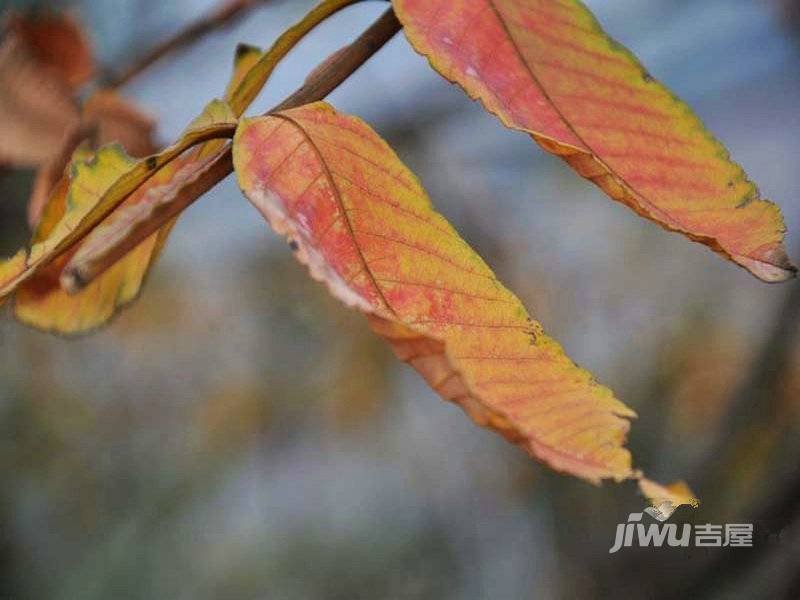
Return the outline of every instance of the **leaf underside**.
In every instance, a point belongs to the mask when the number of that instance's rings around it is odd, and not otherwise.
[[[724,147],[709,133],[691,109],[651,76],[629,51],[607,36],[589,10],[579,0],[392,0],[410,43],[447,79],[456,83],[510,128],[529,133],[547,151],[564,159],[572,168],[642,216],[704,244],[768,282],[784,281],[795,274],[784,247],[785,226],[778,206],[762,199],[739,165],[733,163]]]

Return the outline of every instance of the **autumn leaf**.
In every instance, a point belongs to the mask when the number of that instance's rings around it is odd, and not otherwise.
[[[778,206],[762,199],[739,165],[733,163],[724,147],[709,133],[688,106],[655,80],[629,51],[607,36],[588,9],[579,0],[392,0],[410,43],[446,78],[457,83],[508,127],[529,133],[547,151],[563,158],[579,173],[642,216],[704,244],[768,282],[784,281],[796,274],[783,245],[785,226]]]
[[[143,202],[137,202],[129,209],[121,210],[95,231],[91,233],[63,271],[61,281],[63,287],[73,294],[100,274],[138,240],[152,231],[169,216],[176,215],[207,189],[209,184],[227,175],[226,166],[230,168],[230,146],[218,140],[206,144],[197,154],[195,173],[186,175],[182,185],[162,186],[158,192],[149,194]],[[243,113],[266,83],[279,63],[304,36],[329,17],[359,0],[323,0],[296,24],[283,33],[266,52],[243,43],[237,47],[234,63],[234,72],[226,91],[225,100],[233,115],[238,118]],[[213,160],[201,160],[213,155]]]
[[[145,156],[157,151],[153,140],[154,120],[112,90],[100,89],[92,93],[81,107],[77,98],[79,86],[86,84],[94,74],[95,68],[90,46],[78,23],[68,15],[41,13],[22,15],[13,12],[5,17],[3,42],[0,46],[0,127],[4,131],[0,141],[0,162],[19,167],[39,167],[29,202],[29,224],[35,226],[52,190],[61,178],[72,152],[86,138],[98,145],[119,142],[132,157]]]
[[[37,58],[37,54],[16,26],[5,29],[0,48],[0,127],[3,133],[0,137],[0,163],[29,167],[38,166],[47,160],[59,145],[66,132],[79,118],[79,105],[73,98],[73,89],[68,82],[56,69],[49,67]],[[18,26],[19,19],[14,19]]]
[[[206,140],[216,138],[233,130],[236,120],[225,102],[215,100],[210,103],[202,114],[192,122],[178,141],[160,153],[138,161],[134,160],[118,145],[104,146],[95,155],[80,148],[72,162],[69,184],[57,186],[45,210],[29,251],[23,254],[24,268],[19,269],[19,254],[12,259],[13,265],[0,266],[0,273],[7,272],[8,276],[0,281],[0,299],[16,291],[15,316],[31,326],[62,333],[80,333],[105,323],[115,310],[131,301],[139,291],[144,276],[163,244],[172,225],[145,241],[111,270],[77,295],[69,297],[59,284],[60,273],[79,242],[123,203],[136,204],[150,192],[161,188],[185,168],[186,158],[181,156],[187,149]]]
[[[161,178],[157,186],[148,186],[131,196],[85,237],[62,271],[60,277],[61,287],[75,297],[83,296],[82,289],[105,273],[97,271],[99,265],[113,264],[129,251],[126,242],[132,238],[140,239],[157,230],[164,223],[175,218],[200,195],[203,182],[215,176],[220,179],[233,168],[230,163],[230,145],[224,140],[212,140],[195,149],[182,160],[173,162],[167,167],[169,175]],[[223,102],[227,106],[247,73],[258,64],[264,53],[257,47],[241,44],[236,49],[232,74]],[[231,113],[228,117],[235,120],[235,116]]]
[[[138,158],[152,154],[157,150],[154,140],[155,121],[133,104],[123,98],[112,90],[101,89],[92,94],[82,107],[82,114],[68,128],[53,154],[43,162],[37,171],[28,206],[28,222],[33,228],[37,225],[42,211],[58,181],[64,177],[65,170],[75,149],[83,142],[87,140],[91,141],[93,146],[101,146],[116,142],[120,144],[130,156]]]
[[[16,279],[23,273],[26,268],[27,253],[24,249],[17,252],[15,256],[0,263],[0,288],[4,287],[10,282]],[[0,307],[7,301],[7,296],[0,295]]]
[[[314,278],[325,283],[334,297],[367,315],[374,330],[388,340],[398,357],[412,365],[441,396],[460,405],[477,423],[497,431],[555,469],[590,480],[636,478],[629,453],[623,446],[633,412],[567,357],[560,346],[531,319],[520,301],[497,280],[493,272],[433,207],[421,185],[387,145],[363,121],[337,113],[325,103],[318,103],[268,116],[241,121],[234,140],[234,166],[241,189],[277,232],[286,236],[300,261],[306,264]]]
[[[132,160],[119,145],[109,145],[102,148],[94,156],[73,165],[72,182],[65,212],[62,218],[47,237],[33,244],[28,256],[26,274],[32,274],[36,267],[47,261],[67,247],[84,236],[155,173],[191,147],[206,140],[224,135],[235,126],[236,120],[224,102],[215,100],[208,105],[203,113],[192,122],[177,142],[157,154],[138,161]],[[14,282],[0,289],[0,296],[8,295]]]
[[[233,75],[230,80],[226,89],[226,100],[230,101],[233,96],[247,74],[253,68],[260,62],[264,55],[263,51],[258,47],[246,44],[239,44],[236,49],[234,60],[234,64]]]
[[[197,155],[199,160],[216,153],[213,160],[196,164],[196,173],[186,177],[183,185],[163,186],[131,210],[119,211],[119,219],[113,213],[103,226],[92,232],[62,272],[60,285],[73,294],[102,274],[117,260],[168,219],[177,214],[231,172],[230,153],[231,147],[218,140],[204,145]],[[258,87],[264,85],[279,62],[306,34],[328,17],[358,0],[324,0],[305,16],[298,24],[284,32],[266,52],[243,44],[238,47],[235,62],[234,76],[228,87],[225,99],[236,117],[240,115],[253,99]],[[311,77],[297,93],[284,100],[284,105],[296,106],[323,97],[342,81],[338,78],[346,72],[335,73],[336,62],[346,58],[351,64],[345,68],[355,69],[401,28],[393,13],[390,9],[357,40],[335,56],[337,61],[327,63],[334,77],[325,77],[321,72]]]
[[[40,12],[27,16],[13,12],[5,16],[5,25],[6,33],[20,37],[39,63],[45,68],[51,71],[73,89],[88,82],[95,73],[95,65],[93,55],[89,41],[79,25],[71,15]]]
[[[169,231],[167,228],[164,232],[149,237],[124,259],[115,264],[104,276],[87,288],[81,296],[70,297],[60,288],[59,275],[71,255],[70,251],[37,269],[32,276],[23,280],[16,291],[14,302],[14,316],[22,322],[45,330],[68,334],[86,331],[105,323],[118,308],[130,302],[138,295],[143,279],[163,244]],[[132,162],[118,147],[111,147],[98,157],[90,156],[86,162],[74,161],[76,172],[68,185],[58,185],[52,194],[45,213],[34,235],[34,243],[45,243],[54,233],[68,214],[68,203],[92,202],[96,196],[85,193],[72,183],[84,184],[92,179],[86,172],[96,166],[105,177],[116,168],[123,174]],[[139,195],[158,185],[170,172],[173,163],[147,181],[134,195]]]
[[[62,288],[76,298],[82,297],[84,289],[105,276],[105,272],[98,271],[97,265],[115,265],[120,259],[127,260],[129,250],[126,241],[130,239],[143,239],[158,230],[164,224],[172,221],[207,189],[206,180],[218,181],[232,170],[230,153],[223,148],[215,149],[203,146],[172,162],[132,195],[84,238],[61,272],[59,280]]]
[[[200,195],[196,187],[208,177],[221,178],[220,173],[231,171],[229,145],[223,139],[212,139],[183,154],[182,150],[201,140],[233,130],[236,120],[227,102],[245,74],[259,59],[261,51],[255,47],[240,45],[235,56],[233,72],[224,101],[213,101],[189,127],[176,145],[144,161],[132,162],[115,173],[109,171],[103,179],[107,188],[104,196],[127,195],[107,216],[88,230],[78,244],[43,270],[41,274],[20,286],[15,303],[15,314],[21,321],[38,328],[70,334],[83,333],[106,323],[115,312],[135,299],[141,288],[143,280],[163,247],[179,213]],[[83,265],[111,258],[114,265],[90,281],[83,277]],[[145,238],[131,250],[119,255],[120,241],[145,231]],[[104,148],[98,154],[98,159],[112,160],[115,154]],[[157,173],[144,181],[141,164]],[[63,213],[56,210],[57,216],[47,218],[51,222],[63,219]],[[60,205],[55,194],[48,208]],[[127,190],[139,185],[130,195]]]

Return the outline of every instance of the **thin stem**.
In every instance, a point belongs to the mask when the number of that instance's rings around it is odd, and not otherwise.
[[[363,0],[323,0],[320,4],[310,11],[302,20],[282,34],[262,57],[244,76],[230,96],[228,102],[235,115],[240,116],[253,101],[260,92],[277,66],[296,45],[309,33],[320,24],[341,10]]]
[[[267,2],[272,0],[231,0],[226,2],[211,14],[192,23],[172,37],[160,43],[118,75],[110,77],[106,83],[108,87],[115,88],[124,86],[138,75],[169,54],[194,43],[214,31],[230,25],[260,4]]]
[[[395,14],[394,10],[390,8],[368,29],[354,42],[337,53],[324,68],[314,71],[302,86],[269,112],[276,112],[293,108],[324,99],[348,78],[391,39],[402,27]]]
[[[70,293],[77,293],[168,222],[198,198],[209,191],[232,172],[232,148],[229,144],[200,176],[194,181],[193,185],[178,192],[174,201],[164,206],[155,219],[148,220],[116,244],[93,255],[83,257],[80,261],[67,266],[61,275],[61,286]],[[297,107],[323,99],[345,81],[401,30],[402,26],[391,7],[352,43],[341,51],[321,69],[315,70],[303,86],[274,108],[269,113]]]

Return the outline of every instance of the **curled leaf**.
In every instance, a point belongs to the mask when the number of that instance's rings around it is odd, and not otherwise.
[[[126,305],[137,296],[150,264],[154,261],[168,231],[164,230],[163,234],[152,235],[123,260],[118,262],[106,275],[87,288],[80,297],[69,297],[59,285],[59,275],[73,251],[69,251],[38,269],[35,275],[22,281],[16,291],[13,307],[15,317],[22,322],[40,329],[66,334],[72,334],[87,331],[105,323],[119,307]],[[69,185],[59,185],[52,194],[45,215],[35,233],[35,239],[47,240],[59,226],[67,211],[68,202],[92,201],[90,194],[76,194],[71,201],[69,195],[76,191]],[[135,194],[144,194],[148,188],[156,186],[171,164],[144,184]],[[80,181],[91,181],[79,168],[74,177],[81,177]],[[107,156],[102,156],[96,166],[107,161],[114,164]],[[87,163],[75,162],[88,169]]]
[[[98,278],[103,279],[109,266],[113,267],[121,259],[126,260],[131,247],[139,248],[128,241],[143,239],[174,219],[195,200],[210,187],[208,181],[215,182],[231,171],[230,153],[226,151],[208,152],[199,149],[171,163],[145,184],[108,217],[87,235],[62,271],[60,277],[61,286],[68,294],[82,296],[84,288],[95,284]]]
[[[795,274],[784,247],[785,225],[778,206],[763,200],[740,166],[731,161],[725,148],[709,133],[688,106],[653,78],[629,51],[607,36],[591,13],[579,0],[392,0],[410,43],[446,78],[459,84],[471,98],[477,99],[507,126],[530,134],[546,150],[562,158],[579,173],[642,216],[704,244],[768,282],[784,281]]]
[[[87,230],[75,247],[46,266],[29,281],[22,283],[16,297],[15,314],[22,321],[38,328],[69,334],[82,333],[105,324],[116,311],[130,303],[138,295],[144,279],[163,247],[179,213],[201,194],[200,187],[220,169],[230,171],[230,154],[224,140],[213,139],[188,152],[182,150],[204,139],[231,132],[237,120],[228,105],[227,101],[213,101],[189,126],[178,143],[160,154],[138,162],[129,161],[116,174],[111,171],[92,195],[95,209],[105,199],[123,190],[110,213]],[[54,192],[44,214],[39,230],[46,233],[43,238],[53,237],[54,225],[64,220],[65,212],[61,209],[58,195]],[[101,149],[96,158],[80,147],[72,161],[74,165],[101,160],[113,163],[116,153],[108,148]],[[237,53],[232,82],[239,80],[252,63],[244,57],[258,52],[251,49]],[[141,165],[155,174],[142,178]],[[95,267],[98,261],[106,266],[100,271],[86,271]],[[128,239],[143,233],[134,244],[127,244]],[[80,186],[86,189],[88,178]],[[129,195],[127,190],[136,187]]]
[[[83,141],[90,140],[93,147],[118,142],[131,157],[143,157],[156,152],[154,137],[155,121],[132,104],[111,90],[97,90],[87,101],[82,108],[82,116],[67,129],[62,140],[54,152],[38,169],[29,201],[28,209],[29,223],[34,228],[53,189],[62,177],[74,151]]]
[[[138,191],[143,194],[170,176],[171,171],[156,177],[162,169],[188,149],[200,142],[231,134],[237,121],[224,102],[216,100],[209,104],[204,113],[192,122],[178,141],[160,153],[138,161],[130,158],[119,145],[106,146],[87,158],[84,149],[73,159],[68,189],[54,191],[46,208],[30,249],[26,254],[23,269],[13,269],[14,275],[0,284],[0,298],[5,298],[27,282],[16,303],[16,314],[28,324],[65,333],[75,333],[99,325],[107,319],[116,307],[130,300],[141,285],[141,277],[150,263],[153,251],[159,248],[163,239],[139,255],[126,258],[127,263],[116,270],[124,284],[119,283],[119,296],[107,291],[94,297],[90,294],[75,297],[71,302],[57,284],[59,275],[75,245],[122,203]],[[70,307],[82,303],[95,306],[87,309],[91,317],[62,320],[58,313],[70,314]],[[130,271],[134,262],[138,270]],[[107,290],[114,287],[106,281]]]
[[[220,178],[230,171],[230,146],[223,140],[211,140],[195,150],[171,170],[172,176],[166,181],[143,194],[136,194],[127,200],[84,239],[81,246],[64,269],[60,278],[62,286],[71,294],[75,294],[100,275],[116,260],[123,256],[141,239],[175,217],[208,188],[216,175]],[[225,96],[225,105],[231,99],[245,75],[259,62],[263,54],[257,47],[240,44],[234,58],[233,74]]]
[[[553,468],[590,480],[635,478],[630,455],[623,445],[633,412],[571,360],[528,314],[519,300],[497,280],[493,272],[432,206],[420,183],[391,150],[364,122],[338,113],[324,103],[317,104],[241,122],[234,140],[234,165],[241,189],[277,232],[288,237],[298,259],[342,302],[367,314],[374,330],[388,340],[398,357],[412,365],[442,397],[458,404],[479,424],[495,430]]]
[[[257,65],[264,55],[264,52],[258,47],[246,44],[239,44],[236,49],[234,60],[234,64],[233,75],[226,89],[226,99],[233,97],[237,89],[241,84],[243,79],[252,68]]]

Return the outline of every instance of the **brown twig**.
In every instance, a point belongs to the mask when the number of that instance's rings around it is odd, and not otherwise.
[[[171,38],[161,42],[121,73],[115,76],[111,76],[106,83],[109,87],[116,88],[124,85],[168,54],[194,43],[206,35],[216,30],[230,25],[260,4],[270,0],[229,0],[212,13],[191,24]]]
[[[73,293],[77,293],[159,229],[232,172],[232,148],[230,144],[193,180],[192,186],[181,189],[175,196],[175,200],[161,207],[157,217],[142,224],[134,232],[101,253],[77,264],[68,266],[61,275],[61,286]],[[354,41],[329,62],[326,68],[315,72],[299,89],[266,114],[300,106],[323,99],[345,81],[401,30],[402,26],[395,15],[394,11],[390,8]]]

